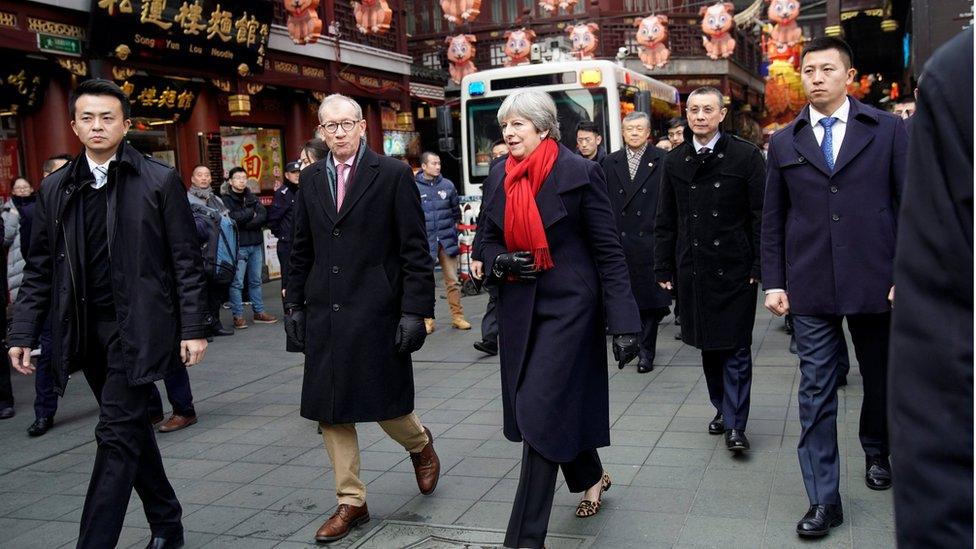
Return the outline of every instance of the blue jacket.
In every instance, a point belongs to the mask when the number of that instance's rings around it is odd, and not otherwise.
[[[841,315],[883,313],[891,310],[886,297],[892,284],[897,212],[905,176],[908,139],[903,120],[850,98],[851,107],[846,132],[832,172],[827,167],[811,126],[808,107],[789,125],[772,136],[770,141],[762,227],[762,281],[765,289],[778,288],[787,290],[791,312],[803,315]]]
[[[416,184],[421,197],[422,205],[425,216],[428,242],[431,255],[436,261],[438,253],[438,245],[442,246],[447,254],[453,257],[459,255],[458,236],[456,226],[461,217],[459,205],[459,199],[455,186],[451,181],[440,176],[431,181],[426,181],[422,171],[416,175]]]

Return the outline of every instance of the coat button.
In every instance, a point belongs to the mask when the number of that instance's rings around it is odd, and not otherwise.
[[[642,216],[642,213],[639,209],[636,213],[637,216]]]
[[[718,239],[714,239],[716,240],[713,240],[713,246],[719,246],[720,242]]]
[[[713,184],[715,188],[717,188],[721,187],[721,183],[720,182],[716,182]]]
[[[697,189],[696,188],[696,185],[693,184],[689,187],[693,190]]]
[[[626,210],[624,210],[621,212],[621,216],[626,216]]]
[[[712,210],[711,214],[713,218],[714,217],[718,217],[719,213],[717,210]]]
[[[340,230],[338,229],[334,229],[332,233],[334,235],[332,236],[338,237],[340,234]]]
[[[619,189],[618,192],[618,194],[624,194],[624,190],[623,189]]]
[[[622,237],[625,237],[626,236],[626,232],[624,231],[622,231],[621,234]]]
[[[643,237],[644,235],[644,231],[639,231],[638,236]]]
[[[691,161],[692,157],[690,156],[686,156],[685,160],[686,162]]]
[[[838,188],[835,186],[831,186],[829,189],[831,193],[836,193],[838,192]]]
[[[840,215],[838,214],[833,214],[831,217],[832,220],[836,222],[837,221],[839,221],[840,217]]]
[[[340,305],[338,304],[333,304],[332,309],[337,312],[340,310]]]
[[[724,273],[723,269],[718,269],[717,271],[717,275],[719,276],[723,276],[724,274]]]
[[[718,153],[717,157],[720,159],[724,158],[724,153]]]
[[[338,274],[340,270],[338,266],[332,266],[332,273],[334,274]]]
[[[698,239],[693,239],[692,244],[694,247],[698,247],[699,245],[699,243]]]
[[[643,190],[642,188],[642,193],[645,194],[647,193],[647,189],[645,187]]]
[[[693,218],[696,219],[700,216],[699,215],[697,212],[693,212],[692,215]]]

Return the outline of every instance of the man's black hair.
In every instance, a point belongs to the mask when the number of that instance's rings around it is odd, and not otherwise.
[[[496,146],[501,145],[505,145],[507,148],[507,143],[502,139],[498,139],[491,144],[490,150],[493,150]]]
[[[420,156],[421,164],[426,164],[430,161],[430,157],[435,157],[440,158],[438,154],[431,151],[424,151]]]
[[[667,128],[668,130],[676,128],[684,128],[687,124],[686,120],[682,117],[673,117],[667,121]]]
[[[850,69],[853,65],[853,53],[849,45],[843,40],[837,37],[823,36],[811,40],[804,44],[801,55],[801,66],[803,60],[808,53],[819,51],[832,50],[836,50],[840,53],[842,60],[846,63],[845,68]]]
[[[241,167],[238,166],[231,169],[228,174],[228,179],[232,179],[236,173],[246,173],[246,171]]]
[[[592,121],[584,120],[578,124],[576,129],[577,133],[580,131],[585,131],[590,132],[602,137],[601,133],[600,128],[596,123]]]
[[[79,84],[70,94],[68,105],[68,111],[72,121],[75,117],[76,107],[76,102],[82,95],[111,96],[117,98],[121,104],[124,119],[130,118],[131,114],[131,106],[128,97],[122,89],[112,81],[104,79],[89,79]]]
[[[48,173],[52,173],[54,170],[54,166],[57,161],[62,160],[66,162],[71,162],[74,157],[66,153],[55,155],[45,160],[42,166],[42,172]]]
[[[329,152],[329,149],[325,141],[319,138],[313,138],[304,144],[303,149],[313,162],[317,162],[326,158]]]

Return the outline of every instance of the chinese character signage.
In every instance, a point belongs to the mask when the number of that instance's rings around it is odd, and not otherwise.
[[[48,76],[51,72],[51,68],[41,62],[34,62],[25,59],[20,62],[5,64],[0,69],[0,111],[15,111],[21,113],[31,113],[42,104],[44,91],[47,85]]]
[[[117,80],[117,82],[130,98],[132,117],[171,119],[185,119],[191,114],[201,86],[198,82],[157,77],[139,76],[131,76],[124,80]]]
[[[262,70],[273,16],[273,3],[269,0],[94,0],[91,19],[91,49],[96,53],[106,55],[113,54],[123,60],[131,56],[135,58],[170,63],[175,60],[216,64],[231,68],[243,75]]]

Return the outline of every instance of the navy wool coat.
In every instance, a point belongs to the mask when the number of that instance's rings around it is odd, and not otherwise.
[[[546,458],[558,462],[569,462],[582,451],[610,445],[606,328],[613,334],[639,333],[641,326],[637,307],[632,296],[627,266],[606,192],[606,184],[602,168],[561,145],[556,162],[536,198],[555,266],[533,282],[501,282],[497,302],[505,437],[516,442],[524,440]],[[491,272],[495,257],[507,251],[504,242],[506,196],[502,186],[506,165],[501,161],[491,169],[489,177],[498,188],[488,199],[481,243],[486,272]]]
[[[896,216],[905,177],[908,137],[902,119],[849,98],[851,107],[845,135],[832,172],[828,169],[810,123],[809,106],[789,125],[772,136],[769,146],[767,178],[763,216],[762,249],[763,284],[766,289],[787,289],[791,313],[803,315],[838,315],[883,313],[891,310],[887,297],[893,282],[893,263],[896,237]]]
[[[454,257],[459,254],[458,236],[456,225],[460,220],[461,216],[459,205],[459,198],[454,184],[448,179],[439,176],[428,182],[424,177],[423,170],[416,174],[416,184],[420,195],[425,218],[428,244],[432,257],[436,260],[438,256],[438,246],[442,246],[448,256]]]
[[[631,182],[626,147],[606,156],[601,163],[607,178],[608,192],[627,261],[635,299],[640,310],[649,310],[665,308],[671,304],[671,296],[657,284],[654,274],[654,225],[665,151],[648,144],[642,157],[635,178]]]
[[[354,175],[341,209],[337,212],[327,177],[327,159],[316,163],[301,172],[285,306],[304,305],[306,313],[305,363],[300,413],[302,417],[330,424],[376,421],[397,418],[414,410],[414,388],[411,356],[395,353],[395,335],[402,313],[432,318],[434,307],[433,261],[427,252],[423,213],[411,170],[402,161],[380,156],[367,148],[355,167]]]

